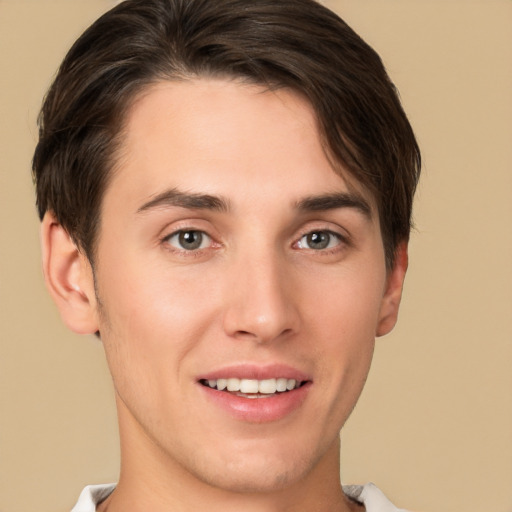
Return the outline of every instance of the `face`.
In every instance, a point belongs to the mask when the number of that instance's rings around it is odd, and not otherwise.
[[[323,149],[312,109],[301,97],[287,90],[272,91],[228,81],[198,80],[186,82],[157,84],[140,97],[129,113],[122,151],[103,203],[95,271],[97,300],[91,302],[116,389],[124,456],[157,467],[176,468],[194,478],[223,489],[254,491],[275,489],[300,480],[320,467],[337,464],[338,434],[359,396],[370,365],[375,335],[383,333],[389,311],[390,277],[386,270],[380,227],[373,200],[342,172],[335,173]]]

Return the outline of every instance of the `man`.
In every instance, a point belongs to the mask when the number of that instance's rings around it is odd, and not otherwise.
[[[127,0],[104,15],[79,38],[66,57],[44,103],[40,119],[40,139],[33,159],[38,208],[42,221],[43,264],[47,285],[67,326],[77,333],[95,333],[102,340],[115,387],[121,444],[121,474],[117,485],[87,487],[73,511],[320,511],[397,511],[374,485],[342,487],[339,481],[339,432],[356,403],[369,370],[375,337],[388,333],[395,325],[406,268],[412,199],[421,161],[414,135],[378,56],[337,16],[312,0]]]

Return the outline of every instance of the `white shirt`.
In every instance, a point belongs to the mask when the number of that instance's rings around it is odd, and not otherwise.
[[[405,510],[396,508],[374,484],[370,483],[363,486],[357,485],[351,485],[343,486],[344,493],[358,502],[365,505],[366,512],[406,512]],[[105,499],[112,493],[115,488],[115,484],[107,484],[105,485],[91,485],[84,488],[75,506],[71,512],[95,512],[97,504]]]

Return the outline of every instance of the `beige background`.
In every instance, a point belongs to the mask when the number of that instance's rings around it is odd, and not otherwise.
[[[397,504],[424,512],[512,512],[512,115],[512,2],[508,0],[334,0],[329,2],[382,56],[399,89],[423,150],[425,169],[416,207],[417,230],[411,240],[411,263],[399,327],[391,335],[378,341],[373,371],[362,398],[342,437],[342,474],[344,482],[376,481]],[[41,98],[68,46],[96,16],[115,2],[104,0],[0,0],[0,205],[1,211],[0,266],[0,512],[69,511],[83,485],[116,480],[118,451],[112,392],[99,341],[81,338],[66,331],[44,290],[39,263],[38,230],[29,167],[36,136],[35,120]]]

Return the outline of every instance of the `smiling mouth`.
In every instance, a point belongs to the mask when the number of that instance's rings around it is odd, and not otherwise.
[[[249,379],[228,378],[226,379],[202,379],[198,382],[204,386],[220,391],[227,392],[240,396],[248,398],[266,398],[289,392],[302,386],[309,381],[300,381],[295,379],[275,378],[261,380]]]

